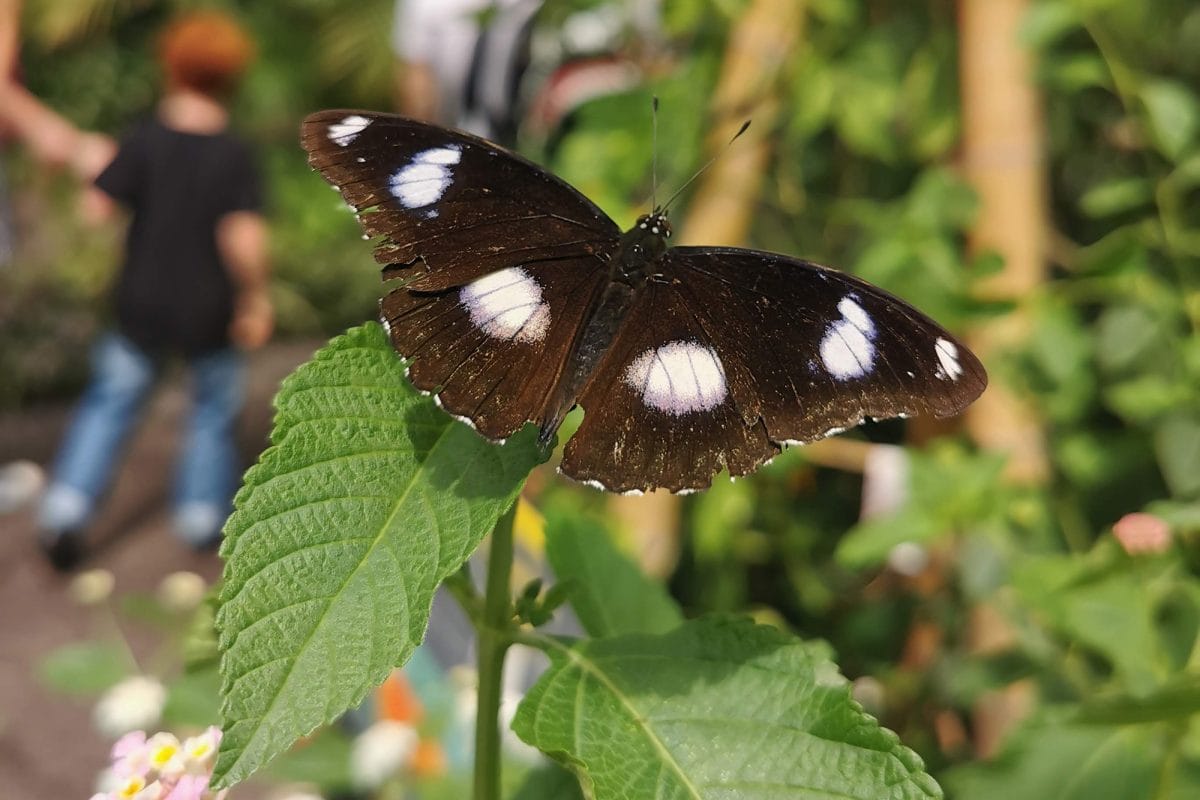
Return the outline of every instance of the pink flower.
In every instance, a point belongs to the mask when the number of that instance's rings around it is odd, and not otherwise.
[[[1113,533],[1125,551],[1132,556],[1163,553],[1171,546],[1171,533],[1169,524],[1159,517],[1147,513],[1137,512],[1124,515],[1113,527]]]
[[[209,775],[183,775],[165,796],[163,800],[204,800],[209,782]]]
[[[113,746],[111,750],[112,768],[114,774],[120,778],[126,778],[136,775],[144,776],[148,771],[150,766],[146,743],[146,736],[143,731],[137,730],[123,735]]]
[[[90,800],[224,800],[227,790],[216,792],[209,789],[212,769],[221,736],[219,728],[210,727],[200,734],[180,742],[176,736],[168,732],[157,733],[148,738],[143,731],[134,731],[123,736],[114,744],[111,753],[113,765],[109,774],[117,782],[109,791],[96,794]]]
[[[115,742],[111,750],[111,756],[114,761],[120,759],[127,757],[128,755],[144,745],[146,741],[146,735],[144,731],[139,730],[135,730],[124,735]]]

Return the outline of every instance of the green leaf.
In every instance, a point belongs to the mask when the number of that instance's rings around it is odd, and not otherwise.
[[[247,474],[228,524],[222,553],[227,562],[217,622],[222,659],[224,736],[214,776],[223,787],[246,777],[311,730],[359,703],[394,667],[405,663],[424,635],[433,594],[440,582],[459,568],[514,499],[522,481],[538,458],[530,427],[501,447],[490,445],[464,425],[452,420],[411,387],[380,325],[370,323],[336,339],[285,381],[278,396],[273,445]]]
[[[598,637],[632,633],[662,633],[677,627],[683,619],[680,610],[661,585],[645,575],[634,562],[617,550],[610,534],[600,523],[576,511],[571,513],[549,509],[546,516],[546,551],[549,562],[559,580],[571,582],[568,590],[572,606],[584,628],[590,635]]]
[[[941,797],[941,791],[916,756],[852,701],[847,684],[828,659],[824,646],[805,643],[780,631],[743,620],[710,618],[689,622],[664,636],[634,635],[569,644],[547,639],[552,666],[520,704],[512,726],[521,738],[572,768],[592,790],[595,800],[622,798],[741,798],[870,799]]]
[[[1104,311],[1096,324],[1096,341],[1095,350],[1100,366],[1108,372],[1115,373],[1134,368],[1144,363],[1147,357],[1154,355],[1155,348],[1162,348],[1166,338],[1162,319],[1143,307],[1136,305],[1114,305]]]
[[[1101,218],[1127,212],[1147,205],[1153,199],[1153,185],[1148,179],[1140,177],[1110,179],[1088,189],[1080,198],[1080,206],[1084,213],[1095,218]]]
[[[1124,693],[1091,699],[1084,703],[1079,710],[1077,719],[1081,722],[1096,724],[1126,724],[1156,722],[1183,719],[1200,712],[1200,674],[1182,672],[1166,684],[1149,693],[1140,695]]]
[[[510,800],[583,800],[584,796],[581,791],[578,780],[569,771],[558,765],[552,763],[545,766],[530,770],[525,776],[521,784],[512,796]]]
[[[1200,103],[1193,92],[1185,85],[1176,81],[1163,79],[1148,82],[1140,88],[1140,96],[1146,112],[1152,134],[1157,147],[1164,155],[1173,160],[1178,160],[1194,144],[1200,125]]]
[[[176,679],[169,685],[166,703],[162,715],[164,721],[174,726],[199,728],[217,723],[219,716],[219,676],[214,664],[212,668],[190,672]]]
[[[1194,389],[1185,378],[1179,379],[1158,374],[1147,374],[1132,379],[1115,383],[1104,389],[1103,396],[1107,406],[1126,421],[1141,424],[1154,422],[1188,402],[1194,397]],[[1183,475],[1185,483],[1192,476]]]
[[[1067,800],[1127,800],[1151,797],[1148,788],[1156,784],[1163,752],[1151,729],[1038,724],[1020,731],[998,759],[954,768],[946,776],[945,781],[952,796],[972,800],[1009,800],[1016,798]]]
[[[67,645],[50,653],[38,666],[37,671],[42,682],[51,689],[65,694],[80,695],[97,695],[117,683],[130,673],[129,653],[121,645],[108,642],[85,642]]]
[[[1022,43],[1035,48],[1045,48],[1082,26],[1078,10],[1071,3],[1060,0],[1047,0],[1031,6],[1025,14],[1019,29],[1019,36]]]
[[[1155,446],[1160,466],[1173,495],[1190,498],[1200,496],[1200,420],[1188,415],[1179,414],[1168,419],[1156,431]]]

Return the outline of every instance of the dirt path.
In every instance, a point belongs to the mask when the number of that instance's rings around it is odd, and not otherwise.
[[[90,725],[90,702],[67,699],[44,688],[35,677],[35,667],[44,656],[62,645],[91,636],[95,629],[93,617],[65,596],[69,579],[51,571],[35,544],[35,529],[30,509],[0,517],[0,798],[15,800],[71,800],[90,797],[96,772],[105,765],[109,745]],[[193,570],[211,581],[221,573],[217,556],[194,554],[170,535],[167,500],[181,421],[186,410],[186,389],[177,374],[160,387],[133,442],[116,485],[100,519],[88,536],[92,553],[83,567],[103,567],[115,573],[117,593],[154,590],[163,575],[179,570]],[[252,356],[248,406],[242,420],[240,437],[246,464],[251,463],[266,442],[271,415],[270,402],[280,379],[312,354],[319,342],[277,343]],[[24,458],[46,466],[52,457],[69,415],[70,406],[60,405],[0,416],[0,464]],[[133,640],[135,651],[147,648],[152,642]]]

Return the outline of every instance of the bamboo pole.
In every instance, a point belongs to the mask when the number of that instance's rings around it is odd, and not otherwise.
[[[708,118],[718,122],[710,132],[706,148],[712,153],[719,152],[747,115],[753,117],[754,125],[702,177],[677,238],[682,244],[741,245],[748,231],[771,154],[772,135],[781,107],[777,89],[801,36],[805,4],[799,0],[755,0],[732,28]],[[639,497],[613,497],[609,509],[631,535],[644,567],[652,574],[667,575],[677,561],[679,498],[662,491]]]
[[[982,359],[1020,342],[1029,332],[1031,321],[1027,304],[1044,280],[1047,242],[1044,149],[1044,120],[1032,76],[1030,55],[1019,45],[1018,29],[1030,5],[1029,0],[959,0],[960,72],[963,114],[963,168],[981,200],[981,211],[969,239],[973,251],[995,250],[1005,258],[1005,268],[981,288],[988,298],[1015,301],[1016,310],[1004,318],[978,327],[969,338]],[[1009,454],[1007,478],[1023,483],[1044,479],[1047,469],[1043,435],[1034,413],[1009,389],[995,381],[967,414],[967,430],[981,446]],[[1021,682],[981,697],[973,712],[976,753],[983,758],[996,754],[1004,735],[1032,710],[1035,697],[1031,683]],[[983,654],[1010,647],[1014,635],[1009,623],[993,605],[984,603],[971,610],[969,640],[972,653]]]
[[[1028,0],[959,0],[960,70],[963,116],[963,170],[981,200],[981,211],[969,238],[972,251],[994,250],[1004,256],[1005,268],[979,287],[988,299],[1016,301],[1017,312],[974,329],[969,339],[986,364],[988,356],[1019,343],[1030,331],[1030,318],[1026,305],[1044,280],[1047,245],[1043,116],[1032,80],[1029,54],[1019,45],[1018,28],[1030,4]],[[1008,476],[1016,480],[1032,482],[1044,478],[1047,467],[1042,433],[1036,416],[1011,390],[995,381],[966,415],[967,430],[981,446],[1010,454]]]

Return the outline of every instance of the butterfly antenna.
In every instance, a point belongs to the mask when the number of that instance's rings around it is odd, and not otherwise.
[[[657,182],[657,115],[659,103],[658,97],[656,95],[652,97],[652,192],[651,205],[654,212],[658,212],[658,207],[656,202]]]
[[[721,157],[738,138],[744,134],[751,124],[751,120],[747,119],[742,125],[721,151],[708,160],[702,167],[681,186],[674,192],[664,205],[663,212],[665,213],[671,204],[685,189],[709,168],[717,159]]]

